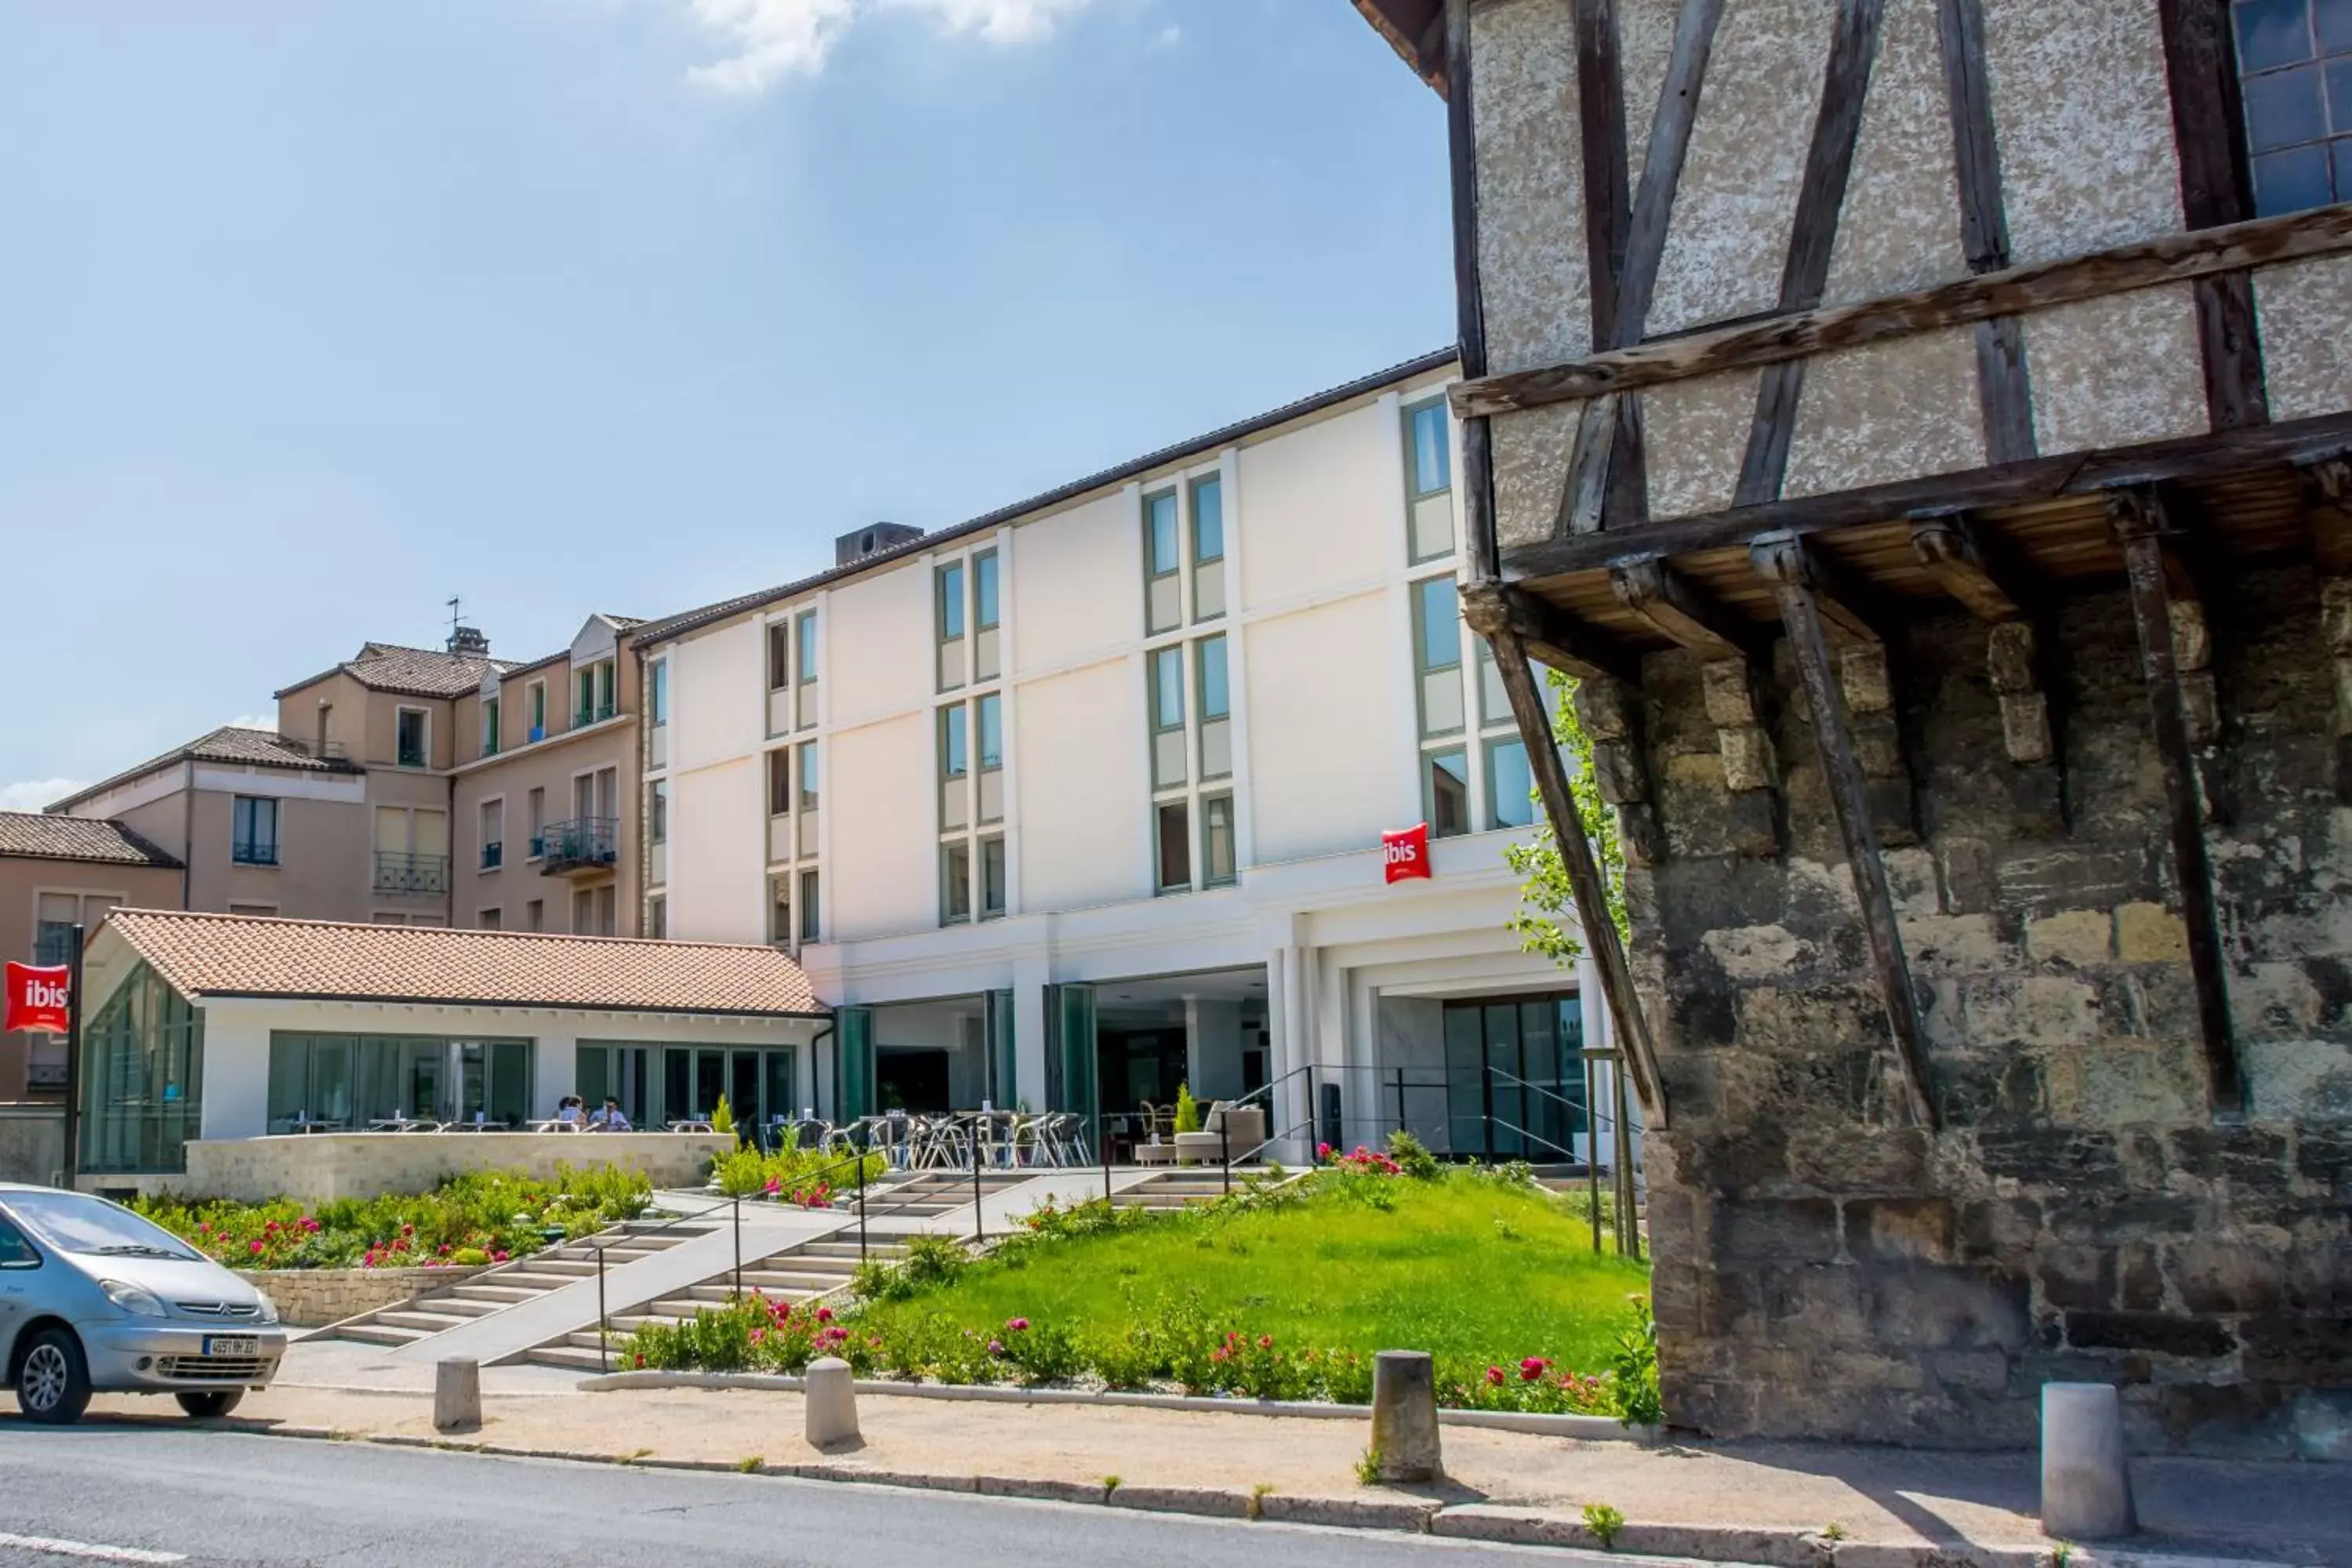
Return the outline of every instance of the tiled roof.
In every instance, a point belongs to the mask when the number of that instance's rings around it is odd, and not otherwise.
[[[355,924],[173,911],[116,910],[104,928],[117,933],[168,983],[186,996],[254,996],[757,1016],[822,1014],[806,974],[788,954],[772,948],[433,927]]]
[[[36,858],[144,866],[177,869],[182,862],[139,835],[113,822],[41,814],[0,812],[0,858]]]
[[[496,660],[484,656],[421,648],[368,641],[353,658],[279,689],[275,695],[281,698],[334,674],[347,674],[369,689],[396,694],[450,700],[478,691],[487,672],[494,668],[503,673],[514,668],[513,661]]]
[[[1168,464],[1206,452],[1393,384],[1458,363],[1458,351],[1450,348],[1427,354],[1080,479],[1024,500],[800,580],[634,626],[629,639],[644,645],[673,637],[926,551],[964,535],[988,529],[1110,485],[1123,483]]]
[[[299,743],[270,731],[226,725],[171,751],[150,759],[47,806],[49,813],[62,812],[81,802],[160,769],[187,760],[326,772],[357,772],[347,761],[317,758]]]

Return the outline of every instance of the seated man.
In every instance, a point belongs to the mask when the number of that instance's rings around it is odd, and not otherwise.
[[[588,1126],[589,1131],[625,1132],[633,1130],[631,1123],[615,1097],[607,1096],[603,1107],[590,1117]]]

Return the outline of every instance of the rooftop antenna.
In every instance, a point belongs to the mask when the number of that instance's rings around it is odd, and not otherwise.
[[[461,596],[454,595],[446,602],[451,613],[451,634],[453,642],[461,625]]]

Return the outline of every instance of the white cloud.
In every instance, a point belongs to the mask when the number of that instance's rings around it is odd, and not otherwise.
[[[861,16],[877,9],[926,14],[949,34],[971,34],[999,45],[1024,42],[1045,37],[1061,18],[1085,8],[1092,0],[686,0],[690,14],[704,28],[724,37],[732,51],[726,58],[694,68],[689,74],[698,83],[726,93],[756,94],[788,74],[815,74],[840,37]]]
[[[37,812],[50,803],[72,795],[86,787],[84,781],[61,778],[23,781],[0,786],[0,811]]]
[[[227,727],[254,730],[276,732],[278,726],[278,715],[274,711],[265,714],[240,715],[226,721]]]

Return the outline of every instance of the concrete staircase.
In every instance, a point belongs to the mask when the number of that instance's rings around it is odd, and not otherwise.
[[[975,1186],[970,1171],[929,1171],[915,1173],[884,1186],[869,1186],[866,1193],[866,1214],[869,1220],[879,1217],[929,1219],[971,1205]],[[982,1172],[979,1188],[983,1200],[1025,1184],[1042,1173],[1028,1170]],[[855,1194],[836,1201],[836,1207],[856,1213]]]
[[[1140,1208],[1156,1212],[1171,1212],[1216,1200],[1227,1191],[1223,1173],[1217,1166],[1188,1168],[1156,1174],[1113,1195],[1112,1202],[1116,1206]],[[1248,1173],[1237,1168],[1233,1175],[1233,1190],[1239,1190]]]
[[[744,1266],[740,1278],[744,1293],[758,1292],[771,1300],[802,1306],[846,1289],[861,1259],[859,1245],[854,1237],[808,1241]],[[673,1327],[691,1321],[698,1310],[722,1306],[737,1293],[732,1268],[706,1280],[610,1318],[614,1349],[638,1328],[651,1322]],[[531,1363],[593,1373],[604,1369],[598,1331],[593,1325],[529,1352],[524,1359]],[[865,1255],[878,1262],[895,1261],[908,1251],[904,1239],[870,1237]],[[963,1177],[968,1195],[970,1176]]]
[[[713,1227],[641,1220],[630,1222],[478,1274],[402,1304],[363,1314],[320,1331],[315,1337],[397,1346],[418,1341],[595,1276],[597,1247],[604,1247],[607,1271],[670,1248]]]

